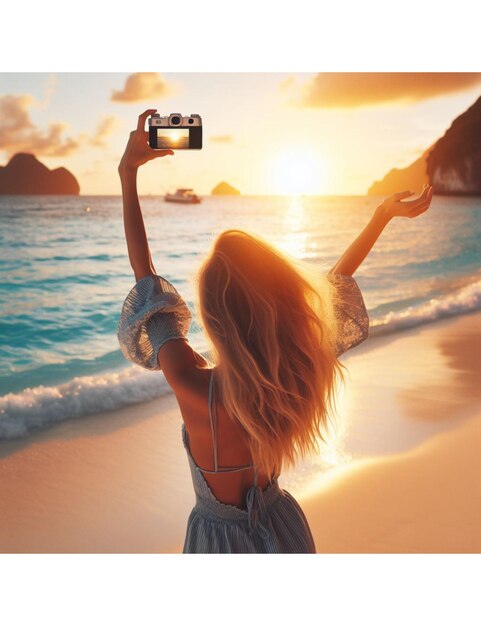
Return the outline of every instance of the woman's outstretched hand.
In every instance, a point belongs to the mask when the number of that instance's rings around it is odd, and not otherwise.
[[[397,193],[385,199],[377,209],[389,218],[396,217],[404,217],[413,218],[425,212],[429,208],[433,194],[433,187],[425,184],[421,195],[417,198],[406,202],[406,198],[413,196],[414,192],[408,191]]]
[[[155,150],[150,147],[148,141],[149,136],[145,129],[145,123],[149,115],[155,113],[157,109],[149,109],[139,115],[138,122],[136,130],[131,132],[129,138],[128,142],[118,168],[120,174],[124,171],[135,170],[142,165],[151,160],[156,158],[174,154],[173,150]]]

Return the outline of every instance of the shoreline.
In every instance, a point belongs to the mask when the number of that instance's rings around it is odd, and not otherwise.
[[[322,472],[314,462],[283,474],[278,482],[295,496],[305,511],[314,534],[318,552],[366,552],[481,551],[481,543],[473,533],[481,524],[481,503],[476,479],[481,467],[476,455],[481,443],[481,391],[477,382],[481,377],[481,312],[472,312],[387,335],[374,337],[345,355],[350,378],[342,413],[346,415],[347,431],[341,445],[350,452],[351,459]],[[188,516],[195,500],[187,459],[182,444],[180,431],[182,420],[174,394],[170,394],[149,402],[99,414],[60,422],[21,439],[0,442],[0,490],[4,513],[0,518],[0,552],[121,553],[180,553]]]

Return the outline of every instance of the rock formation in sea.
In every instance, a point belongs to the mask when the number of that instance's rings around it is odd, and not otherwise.
[[[79,195],[80,189],[78,182],[72,173],[63,167],[51,170],[39,161],[33,154],[19,153],[12,157],[6,166],[0,166],[0,195]]]
[[[222,181],[211,192],[212,195],[240,195],[240,191],[235,188],[226,182]]]
[[[368,190],[368,195],[388,195],[398,191],[410,189],[414,191],[419,191],[425,181],[434,186],[434,193],[448,195],[481,195],[481,96],[470,108],[454,120],[450,127],[441,138],[418,159],[409,166],[403,169],[393,169],[380,181],[375,182]]]

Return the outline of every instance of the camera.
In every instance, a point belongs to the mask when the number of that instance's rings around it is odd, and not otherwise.
[[[186,149],[202,149],[202,121],[200,115],[194,114],[187,116],[183,116],[179,113],[172,113],[167,116],[162,116],[158,113],[151,115],[148,120],[149,126],[149,144],[152,149],[169,149],[173,150]]]

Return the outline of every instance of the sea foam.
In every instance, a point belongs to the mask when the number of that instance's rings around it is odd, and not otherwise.
[[[449,294],[435,298],[415,306],[408,307],[400,311],[392,312],[371,321],[370,325],[373,335],[392,333],[402,329],[418,326],[441,319],[446,318],[481,309],[481,280],[477,280]]]
[[[134,365],[117,372],[91,376],[76,377],[66,383],[57,386],[28,388],[19,393],[10,393],[0,398],[0,439],[13,439],[21,437],[53,423],[73,418],[77,418],[147,401],[162,396],[171,391],[162,373],[147,371]]]

